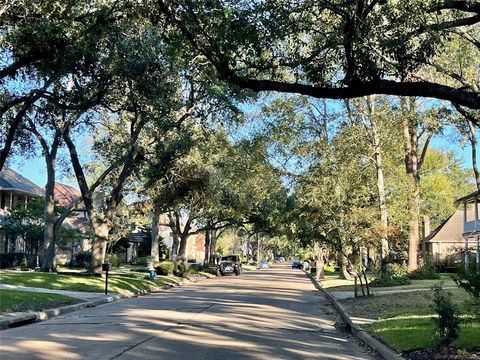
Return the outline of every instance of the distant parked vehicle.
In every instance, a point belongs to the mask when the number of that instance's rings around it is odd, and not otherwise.
[[[268,261],[266,260],[261,260],[258,265],[258,268],[261,269],[268,269],[269,267]]]
[[[293,260],[292,263],[292,269],[296,268],[298,269],[302,269],[303,265],[301,261],[299,260]]]
[[[285,262],[285,258],[283,257],[278,257],[277,260],[279,262]]]
[[[233,273],[238,276],[239,275],[241,275],[242,271],[240,259],[238,255],[229,255],[227,256],[221,257],[220,263],[217,266],[217,276],[224,276],[225,274],[229,274]]]

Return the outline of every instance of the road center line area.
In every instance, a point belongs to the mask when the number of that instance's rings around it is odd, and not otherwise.
[[[337,318],[332,309],[300,270],[290,268],[285,265],[278,265],[269,269],[245,273],[240,276],[227,276],[206,280],[200,283],[156,293],[137,298],[132,298],[68,314],[43,322],[6,330],[0,332],[0,356],[1,360],[18,359],[143,359],[207,359],[373,359],[370,355],[347,334],[335,327]]]

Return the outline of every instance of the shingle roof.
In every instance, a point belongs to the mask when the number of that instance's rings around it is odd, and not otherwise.
[[[73,203],[73,202],[81,197],[81,193],[76,189],[70,186],[56,182],[55,181],[54,188],[54,196],[59,205],[67,207]],[[80,208],[84,207],[82,202],[75,208]]]
[[[43,197],[45,193],[44,189],[43,189],[26,178],[18,173],[4,166],[1,172],[0,170],[0,190],[11,190],[33,196]]]
[[[458,210],[444,221],[433,231],[425,238],[426,242],[439,241],[461,241],[462,237],[463,229],[463,210]]]

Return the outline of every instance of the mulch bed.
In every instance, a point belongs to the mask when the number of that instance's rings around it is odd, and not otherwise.
[[[441,349],[434,349],[428,350],[424,349],[418,350],[412,350],[401,352],[407,359],[416,360],[480,360],[480,348],[459,349],[453,348],[443,348]]]

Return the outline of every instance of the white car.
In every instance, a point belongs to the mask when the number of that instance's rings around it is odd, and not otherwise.
[[[261,269],[268,269],[269,267],[268,261],[264,260],[261,260],[258,265],[258,268]]]

